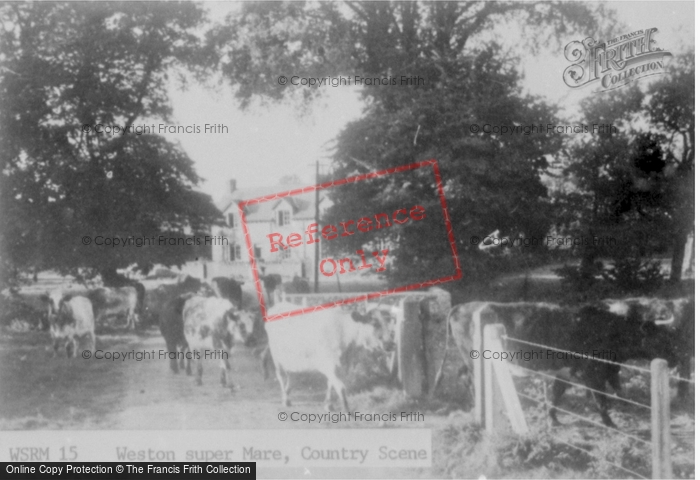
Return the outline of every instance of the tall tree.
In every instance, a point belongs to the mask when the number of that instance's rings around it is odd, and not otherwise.
[[[54,2],[5,5],[0,8],[0,17],[5,27],[0,34],[0,164],[2,168],[0,191],[3,225],[0,236],[3,265],[15,271],[28,268],[57,269],[63,273],[98,272],[111,277],[116,269],[135,262],[144,268],[153,263],[176,264],[186,261],[193,250],[163,246],[111,248],[94,244],[96,237],[148,238],[206,231],[220,217],[210,198],[193,189],[199,181],[190,159],[180,147],[157,135],[158,123],[173,123],[167,93],[169,76],[179,68],[199,69],[203,52],[196,30],[205,21],[200,5],[185,3],[90,3]],[[81,237],[90,237],[93,243],[86,247]],[[155,126],[157,132],[143,128]]]
[[[655,253],[672,253],[672,281],[680,281],[684,247],[688,235],[694,228],[694,59],[691,51],[675,58],[669,74],[654,82],[644,92],[637,84],[582,102],[580,122],[591,127],[595,125],[615,125],[616,131],[604,131],[576,137],[567,145],[562,190],[556,194],[560,225],[569,233],[588,241],[581,249],[581,275],[590,277],[596,275],[595,259],[608,256],[620,260],[647,257]],[[613,238],[614,242],[593,243],[595,238]]]
[[[467,272],[485,274],[493,271],[478,254],[471,237],[483,236],[497,228],[506,233],[544,234],[548,228],[546,190],[538,178],[547,166],[545,155],[555,152],[558,139],[542,134],[492,135],[480,129],[485,124],[508,127],[553,123],[556,111],[540,100],[522,94],[519,75],[498,46],[491,40],[496,25],[511,21],[523,31],[524,42],[534,47],[580,29],[593,36],[598,29],[594,13],[582,4],[542,2],[348,2],[340,3],[282,3],[248,4],[211,33],[210,44],[218,50],[224,71],[244,107],[255,97],[277,101],[298,97],[308,102],[323,89],[279,87],[279,76],[317,77],[339,76],[368,79],[359,81],[367,107],[362,119],[349,125],[339,136],[334,160],[336,177],[403,165],[419,160],[437,158],[444,181],[450,215]],[[328,246],[351,251],[370,239],[397,248],[392,276],[396,282],[434,278],[436,271],[448,271],[452,262],[442,240],[435,234],[445,228],[430,175],[423,177],[391,176],[330,191],[334,206],[327,213],[328,224],[351,218],[361,210],[365,213],[391,212],[395,208],[418,204],[437,212],[398,231],[382,229],[346,238]],[[391,77],[400,81],[402,76],[423,79],[412,85],[373,85],[373,78]],[[479,126],[479,131],[469,131],[472,125]]]
[[[669,232],[672,240],[672,265],[670,278],[673,283],[681,280],[684,248],[688,236],[694,229],[695,210],[694,191],[695,120],[694,116],[695,72],[695,54],[693,49],[674,58],[670,68],[670,74],[664,77],[650,87],[647,111],[651,122],[660,135],[662,148],[667,164],[664,174],[669,180],[664,197],[665,209],[672,220]]]

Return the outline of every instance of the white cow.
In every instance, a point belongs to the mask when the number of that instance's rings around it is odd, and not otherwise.
[[[60,340],[65,340],[66,353],[69,358],[76,355],[79,346],[78,339],[86,334],[90,340],[89,349],[94,352],[95,346],[95,323],[92,304],[88,298],[82,296],[62,297],[60,293],[56,292],[49,297],[48,314],[51,338],[53,342],[54,356],[57,355]]]
[[[235,340],[245,343],[253,328],[253,318],[248,312],[238,311],[229,300],[216,297],[208,297],[194,296],[185,301],[182,311],[185,337],[193,354],[197,369],[197,375],[196,380],[198,385],[202,385],[203,359],[221,359],[221,382],[224,387],[233,388],[230,372],[231,368],[228,359]]]
[[[331,410],[332,389],[334,389],[345,410],[349,412],[344,385],[338,376],[341,365],[341,358],[351,345],[359,346],[372,350],[381,349],[383,344],[383,332],[380,312],[376,310],[365,316],[333,308],[300,315],[297,315],[267,322],[265,326],[267,332],[270,350],[281,389],[283,406],[290,406],[290,372],[318,371],[326,377],[328,385],[325,405],[327,410]],[[287,302],[278,302],[267,311],[270,316],[298,309],[298,306]]]

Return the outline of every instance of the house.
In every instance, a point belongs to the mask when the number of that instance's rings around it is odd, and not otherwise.
[[[267,235],[280,232],[285,238],[292,232],[303,232],[308,225],[315,222],[315,204],[316,192],[311,192],[279,198],[248,206],[246,213],[246,221],[252,243],[253,253],[259,267],[265,267],[265,273],[276,273],[291,277],[297,274],[303,278],[313,278],[314,262],[314,245],[303,244],[295,248],[272,253]],[[212,236],[221,236],[228,240],[212,246],[211,260],[217,270],[223,265],[228,265],[235,273],[248,277],[250,270],[250,262],[244,233],[238,208],[238,203],[245,200],[307,187],[309,185],[279,185],[242,189],[236,189],[236,180],[230,180],[230,193],[216,204],[222,212],[227,225],[212,227]],[[326,190],[320,190],[319,195],[319,214],[322,216],[330,205]]]

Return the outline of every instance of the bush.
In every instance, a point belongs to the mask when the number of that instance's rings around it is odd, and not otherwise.
[[[663,282],[663,275],[661,271],[661,266],[659,261],[645,260],[639,257],[628,257],[614,260],[612,267],[605,270],[603,274],[604,279],[622,292],[633,292],[647,293],[660,287]]]
[[[33,307],[23,302],[21,298],[14,296],[0,298],[0,326],[8,327],[15,323],[20,322],[25,323],[34,328],[41,328],[42,324],[46,323],[46,312],[40,311]]]
[[[644,294],[656,290],[662,285],[664,276],[661,270],[660,262],[655,260],[647,260],[637,256],[614,259],[611,267],[605,268],[602,262],[596,262],[594,268],[586,271],[579,266],[566,266],[555,270],[556,274],[562,278],[562,283],[569,291],[596,295],[609,296],[613,294]]]

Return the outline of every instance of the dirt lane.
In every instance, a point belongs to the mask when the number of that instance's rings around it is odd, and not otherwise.
[[[278,412],[322,413],[325,394],[325,378],[316,374],[293,376],[292,407],[283,408],[276,378],[263,380],[261,366],[250,350],[240,346],[235,346],[231,362],[236,389],[234,393],[220,386],[218,361],[205,361],[202,386],[196,386],[194,376],[170,373],[168,360],[116,361],[79,358],[67,359],[64,352],[54,359],[49,348],[50,340],[47,332],[7,332],[0,335],[0,430],[143,430],[145,435],[152,430],[199,430],[353,428],[377,427],[376,424],[348,423],[341,425],[328,422],[313,424],[278,420]],[[430,469],[378,468],[317,468],[267,468],[258,472],[259,478],[401,478],[431,477]],[[123,352],[165,349],[164,341],[156,328],[136,335],[119,332],[98,335],[97,349]],[[357,396],[349,395],[350,408],[364,411]]]

